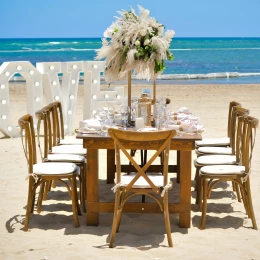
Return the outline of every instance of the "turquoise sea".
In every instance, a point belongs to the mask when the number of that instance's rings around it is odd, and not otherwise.
[[[260,38],[173,38],[170,48],[175,57],[173,61],[166,61],[166,69],[161,77],[168,83],[170,81],[174,83],[226,83],[260,83]],[[3,62],[10,61],[30,61],[34,66],[37,62],[64,61],[94,60],[96,53],[95,51],[101,47],[101,38],[60,38],[56,39],[52,38],[48,38],[38,39],[0,39],[0,66]]]

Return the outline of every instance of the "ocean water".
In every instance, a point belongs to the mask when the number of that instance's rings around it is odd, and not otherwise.
[[[174,61],[165,61],[166,67],[161,79],[168,84],[169,81],[179,83],[242,83],[260,83],[260,38],[173,38],[170,48],[174,56]],[[56,39],[52,38],[45,38],[43,39],[0,39],[0,66],[3,62],[10,61],[30,61],[34,66],[37,62],[94,60],[96,54],[95,50],[99,49],[102,45],[101,38],[60,38]]]

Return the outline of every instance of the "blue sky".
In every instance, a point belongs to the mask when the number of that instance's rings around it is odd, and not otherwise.
[[[137,11],[138,4],[145,8],[150,10],[150,15],[154,17],[168,29],[173,29],[176,33],[176,37],[260,37],[260,22],[259,18],[260,6],[260,0],[169,0],[165,1],[127,0],[99,0],[97,1],[89,0],[0,0],[1,20],[1,25],[0,38],[49,38],[74,37],[102,37],[105,29],[113,22],[118,10],[129,10],[131,5]]]

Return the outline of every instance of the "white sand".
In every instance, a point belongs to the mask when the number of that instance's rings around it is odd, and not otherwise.
[[[260,232],[252,229],[251,220],[247,218],[242,204],[238,202],[229,184],[220,184],[214,191],[208,202],[208,214],[204,231],[198,229],[201,214],[195,204],[195,193],[192,186],[192,216],[190,229],[181,229],[178,225],[178,215],[171,213],[171,225],[174,248],[169,248],[165,234],[163,215],[159,214],[124,214],[120,228],[115,241],[116,248],[109,250],[108,245],[113,213],[100,214],[100,223],[99,227],[86,226],[84,213],[79,218],[81,226],[75,229],[74,225],[69,197],[63,187],[52,189],[40,215],[36,213],[31,216],[28,233],[22,230],[27,196],[27,182],[25,178],[27,174],[27,167],[21,144],[20,138],[10,139],[4,138],[0,133],[0,167],[1,171],[0,180],[1,187],[0,192],[1,201],[0,206],[0,259],[201,259],[260,259]],[[157,96],[168,96],[171,100],[171,108],[176,111],[179,107],[186,106],[196,115],[200,117],[202,123],[206,126],[202,137],[219,137],[226,136],[228,106],[230,101],[235,100],[250,110],[251,115],[260,118],[260,85],[187,85],[183,86],[175,85],[170,86],[162,85],[157,87]],[[260,134],[258,130],[252,162],[251,186],[255,214],[260,229]],[[24,86],[19,84],[19,88],[11,87],[12,112],[16,111],[13,116],[16,120],[26,112],[25,93]],[[101,188],[107,192],[102,197],[113,199],[113,194],[104,183],[105,173],[105,153],[101,150],[100,157],[102,163],[100,169]],[[79,126],[77,121],[82,120],[82,89],[80,89],[76,107],[75,128]],[[139,96],[142,86],[133,86],[132,96]],[[177,183],[174,189],[178,189]]]

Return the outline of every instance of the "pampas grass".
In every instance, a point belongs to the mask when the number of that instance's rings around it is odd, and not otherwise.
[[[175,34],[173,30],[167,30],[164,35],[164,26],[156,21],[155,18],[149,16],[150,11],[138,5],[139,11],[139,17],[133,8],[129,11],[118,11],[121,17],[115,17],[116,21],[112,23],[110,27],[104,32],[104,38],[102,41],[102,47],[97,52],[96,60],[105,60],[105,65],[106,67],[104,77],[108,83],[119,80],[126,79],[128,71],[133,71],[138,79],[154,80],[165,70],[164,59],[172,60],[173,56],[169,50],[171,41]]]

